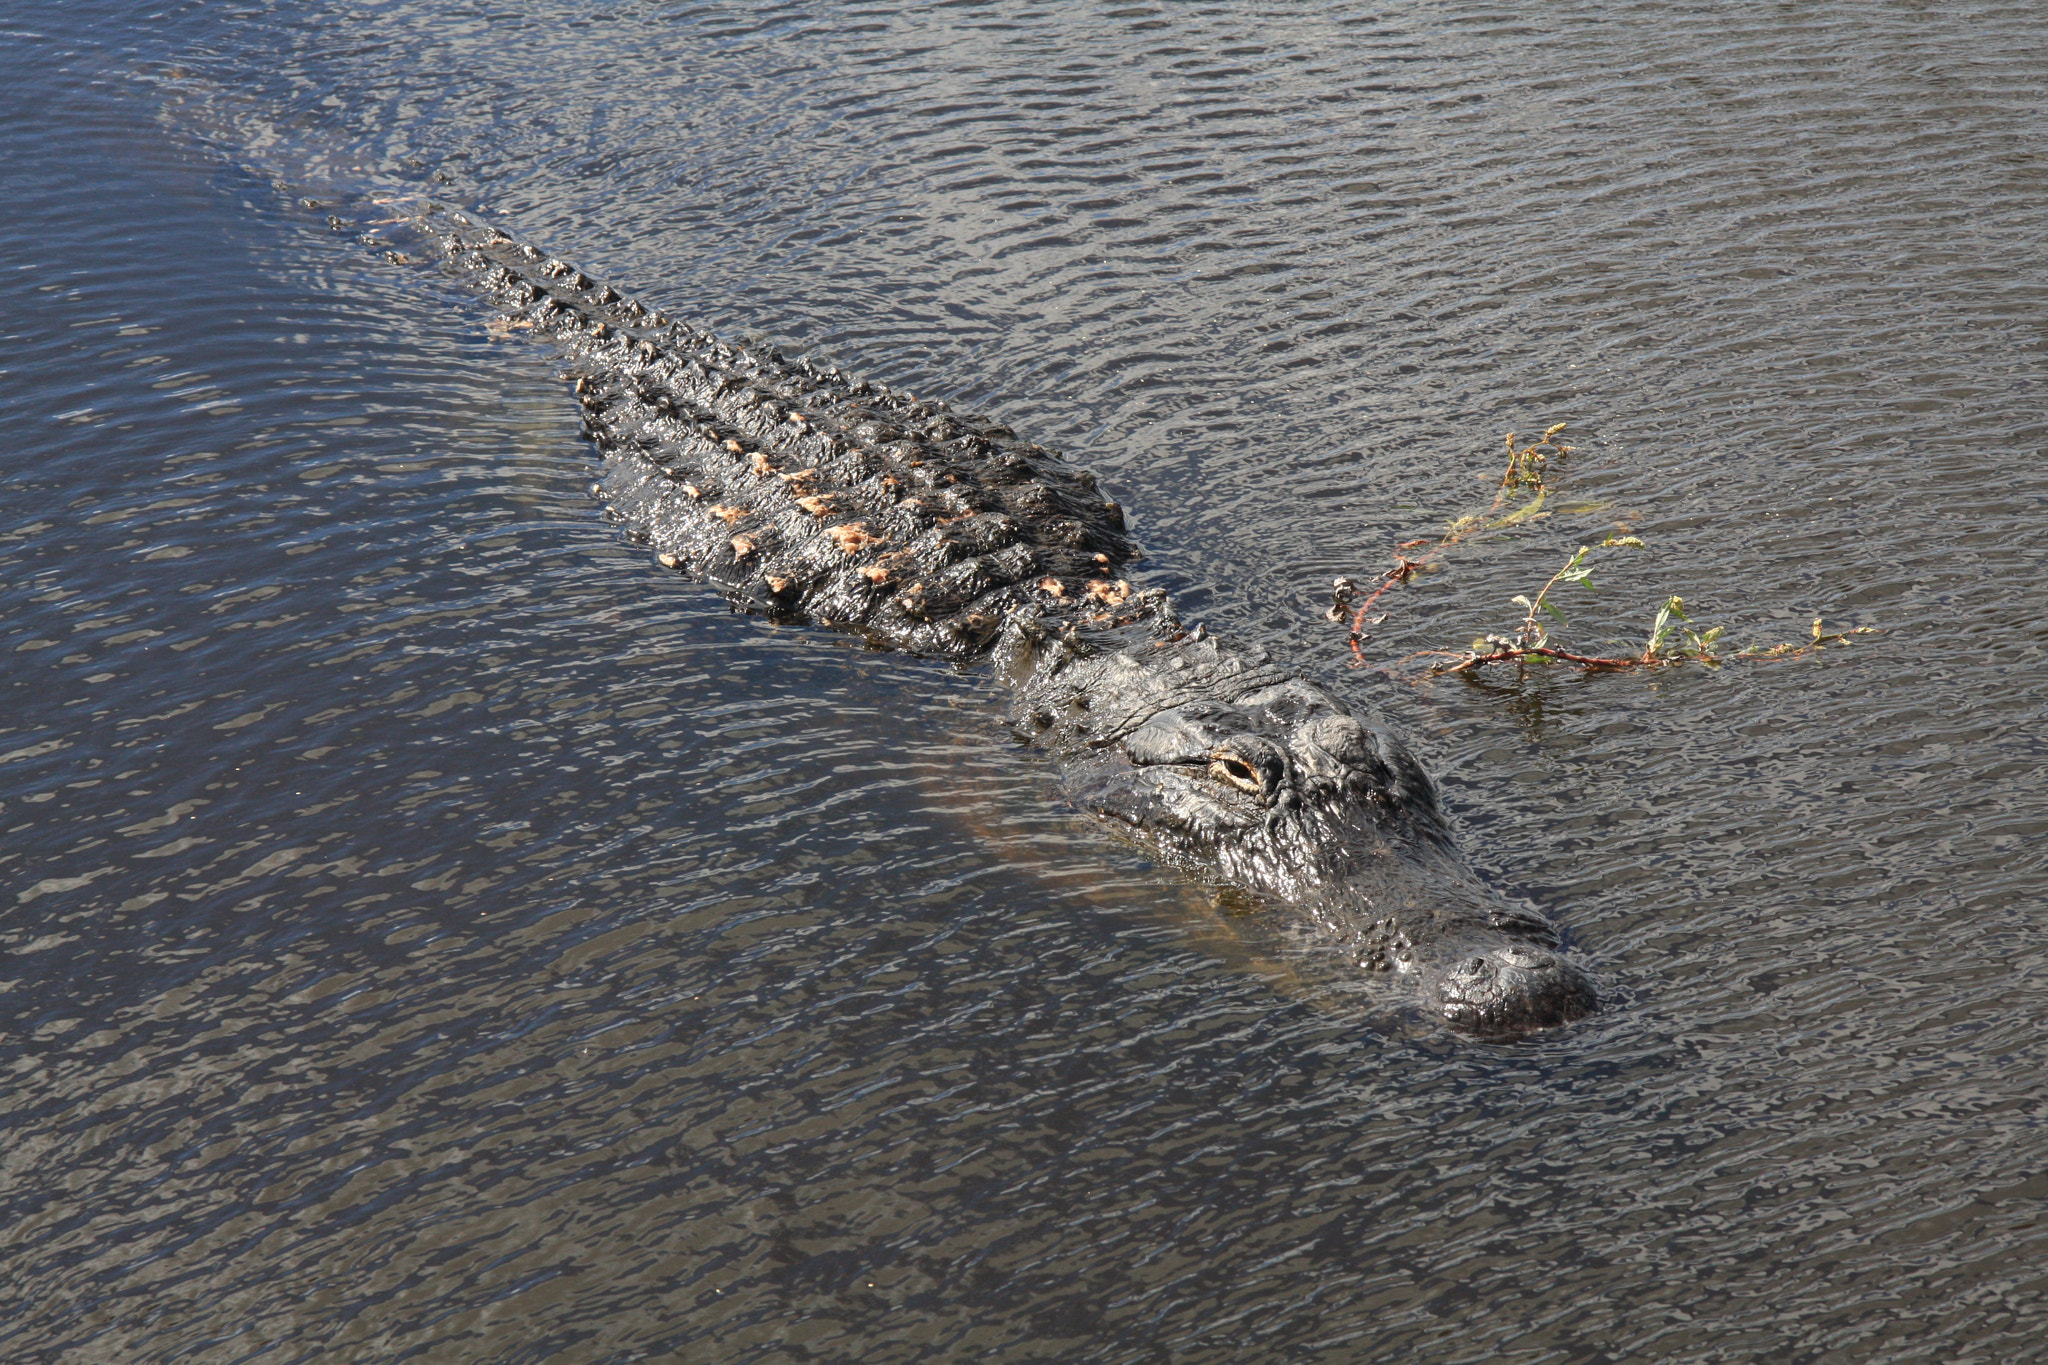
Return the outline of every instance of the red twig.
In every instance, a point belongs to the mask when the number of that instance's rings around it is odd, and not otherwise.
[[[1381,596],[1395,586],[1406,583],[1420,570],[1431,566],[1431,561],[1412,559],[1397,552],[1394,567],[1384,573],[1380,584],[1353,612],[1348,638],[1349,645],[1355,657],[1363,664],[1364,658],[1361,647],[1362,633],[1368,612]]]
[[[1559,423],[1547,429],[1540,440],[1518,448],[1514,431],[1505,436],[1508,464],[1489,508],[1482,514],[1459,517],[1439,538],[1425,537],[1403,542],[1395,548],[1395,566],[1384,573],[1376,589],[1352,610],[1347,642],[1358,665],[1366,663],[1361,646],[1366,637],[1363,630],[1372,607],[1393,587],[1409,582],[1417,572],[1438,567],[1439,561],[1433,557],[1473,535],[1500,527],[1494,518],[1508,503],[1515,488],[1525,486],[1536,489],[1536,500],[1521,513],[1533,512],[1546,493],[1543,476],[1549,455],[1568,455],[1572,448],[1554,440],[1565,424]],[[1329,611],[1329,620],[1341,620],[1346,606],[1344,595],[1349,589],[1348,580],[1339,580],[1339,598]],[[1421,555],[1412,558],[1403,552],[1427,546]]]
[[[1778,645],[1768,649],[1750,648],[1723,655],[1701,653],[1651,654],[1621,658],[1583,655],[1549,646],[1521,647],[1506,645],[1486,654],[1458,653],[1450,651],[1421,651],[1408,658],[1439,657],[1460,659],[1459,663],[1430,670],[1443,675],[1462,673],[1486,664],[1518,662],[1529,657],[1543,657],[1571,663],[1587,668],[1618,669],[1657,668],[1692,662],[1714,665],[1742,662],[1775,661],[1800,657],[1820,651],[1825,644],[1848,644],[1853,635],[1879,633],[1873,628],[1863,627],[1851,632],[1826,636],[1803,646]]]
[[[1583,667],[1623,669],[1680,662],[1676,659],[1633,657],[1621,658],[1582,655],[1548,646],[1521,648],[1509,646],[1484,655],[1467,655],[1460,663],[1437,670],[1443,673],[1460,673],[1485,664],[1517,661],[1530,657],[1544,657],[1577,664]],[[1459,657],[1444,651],[1424,651],[1424,655],[1433,654],[1448,657]]]

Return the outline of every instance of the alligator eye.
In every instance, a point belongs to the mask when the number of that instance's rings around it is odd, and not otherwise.
[[[1255,795],[1262,793],[1263,789],[1258,772],[1252,767],[1236,756],[1227,754],[1217,756],[1210,765],[1211,774],[1231,785]]]

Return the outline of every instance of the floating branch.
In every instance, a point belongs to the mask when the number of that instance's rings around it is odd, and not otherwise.
[[[1364,626],[1382,622],[1386,618],[1368,619],[1373,606],[1391,589],[1409,582],[1415,575],[1441,568],[1443,552],[1480,534],[1507,529],[1550,514],[1543,508],[1550,488],[1546,481],[1550,460],[1570,454],[1573,448],[1555,439],[1567,424],[1558,422],[1545,430],[1540,437],[1518,447],[1516,432],[1506,433],[1507,463],[1491,505],[1483,511],[1461,515],[1450,522],[1442,535],[1403,542],[1394,549],[1394,566],[1381,575],[1376,586],[1362,602],[1355,602],[1360,585],[1349,577],[1335,579],[1332,605],[1325,618],[1336,622],[1350,617],[1348,643],[1357,661],[1365,661],[1361,645],[1370,638]]]
[[[1829,634],[1821,617],[1814,618],[1808,642],[1721,650],[1724,627],[1695,630],[1679,596],[1670,596],[1657,611],[1641,653],[1621,656],[1588,655],[1565,649],[1553,643],[1544,617],[1560,625],[1569,624],[1565,613],[1549,598],[1561,584],[1574,583],[1592,591],[1590,559],[1596,548],[1643,548],[1643,541],[1632,535],[1605,538],[1598,547],[1581,546],[1533,597],[1518,595],[1511,600],[1526,610],[1522,623],[1511,636],[1488,635],[1477,638],[1463,651],[1425,651],[1409,657],[1433,657],[1451,660],[1431,666],[1431,674],[1457,674],[1488,666],[1566,663],[1588,670],[1655,669],[1691,662],[1711,666],[1741,662],[1788,659],[1821,652],[1827,646],[1848,644],[1856,636],[1876,633],[1868,627]]]

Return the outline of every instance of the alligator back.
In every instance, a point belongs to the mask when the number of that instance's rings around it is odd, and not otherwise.
[[[636,541],[650,546],[665,567],[714,584],[742,609],[854,631],[888,647],[965,661],[987,653],[1005,616],[1015,609],[1101,626],[1136,616],[1140,607],[1118,569],[1138,556],[1119,507],[1101,495],[1092,476],[1000,426],[759,346],[728,343],[659,315],[566,264],[462,215],[430,211],[418,220],[459,278],[504,312],[497,330],[529,330],[556,345],[576,380],[587,432],[604,460],[598,493]]]

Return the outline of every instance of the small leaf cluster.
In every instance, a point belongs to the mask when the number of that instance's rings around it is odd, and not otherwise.
[[[1501,488],[1530,487],[1541,492],[1544,488],[1549,456],[1570,454],[1571,447],[1556,442],[1555,438],[1569,424],[1557,423],[1546,429],[1541,437],[1521,447],[1516,446],[1517,433],[1511,431],[1506,434],[1505,440],[1508,456],[1508,463],[1501,482]]]

